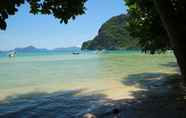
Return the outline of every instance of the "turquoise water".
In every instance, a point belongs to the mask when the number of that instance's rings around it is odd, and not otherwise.
[[[85,78],[90,77],[89,79],[91,79],[95,78],[95,74],[89,72],[92,71],[96,72],[97,65],[98,67],[99,65],[99,60],[96,60],[97,56],[93,54],[89,54],[73,55],[70,53],[50,53],[46,54],[40,53],[31,53],[29,54],[20,54],[15,57],[17,58],[12,58],[10,59],[6,57],[1,58],[0,65],[1,87],[1,89],[9,89],[21,86],[23,87],[26,86],[38,85],[42,84],[46,84],[59,83],[57,82],[68,84],[68,82],[81,81],[86,81]],[[87,66],[91,68],[87,69]]]
[[[22,111],[22,107],[27,108],[32,108],[31,106],[41,102],[50,101],[49,96],[54,96],[58,95],[58,92],[71,91],[83,89],[88,90],[95,91],[99,91],[107,89],[114,89],[118,87],[121,88],[120,81],[129,78],[127,77],[134,74],[149,73],[176,73],[175,68],[167,66],[170,63],[175,63],[175,58],[172,53],[160,54],[153,55],[143,54],[139,52],[131,51],[113,51],[98,53],[93,51],[91,52],[83,52],[78,55],[74,55],[69,52],[61,52],[31,53],[18,53],[15,58],[8,58],[6,54],[0,54],[0,101],[7,101],[11,98],[16,98],[22,95],[29,95],[34,96],[36,93],[36,98],[27,100],[27,102],[21,102],[20,106],[16,101],[13,106],[7,108],[6,105],[0,105],[0,116],[7,112],[13,111],[19,107]],[[77,104],[77,100],[76,102],[73,101],[76,97],[80,102],[83,98],[76,96],[72,95],[67,97],[58,97],[65,107],[70,109],[71,105]],[[79,112],[81,105],[85,102],[89,103],[93,97],[87,98],[82,103],[78,102],[80,106],[71,110],[73,115]],[[50,109],[54,107],[64,107],[57,104],[54,104],[54,106],[45,106],[46,104],[42,108]],[[25,115],[23,113],[20,117],[30,116],[30,112]],[[88,106],[83,106],[85,110],[90,106],[91,102],[90,104],[85,104]],[[61,117],[67,118],[70,116],[64,115]],[[104,93],[109,96],[110,95],[108,91]],[[39,93],[40,98],[37,98],[37,93]],[[66,95],[65,92],[64,94],[60,94],[60,96]],[[38,115],[36,111],[31,111],[33,112]],[[54,115],[58,114],[55,110]],[[69,101],[64,102],[67,99]],[[75,92],[74,94],[79,94]],[[44,97],[43,94],[40,93],[44,93]]]

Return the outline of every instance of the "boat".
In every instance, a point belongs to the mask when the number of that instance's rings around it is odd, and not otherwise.
[[[13,57],[17,56],[16,55],[16,52],[9,52],[8,55],[10,58]]]
[[[71,54],[77,55],[81,53],[78,52],[74,52]]]
[[[101,50],[97,50],[96,53],[97,54],[101,54],[107,51],[104,49]]]

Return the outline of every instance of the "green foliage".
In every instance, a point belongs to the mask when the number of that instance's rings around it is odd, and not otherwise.
[[[153,0],[125,0],[125,2],[128,7],[128,24],[127,29],[130,33],[131,36],[139,39],[139,43],[145,52],[149,52],[152,54],[154,54],[156,52],[163,52],[170,48],[170,45],[168,36],[164,28],[159,15],[154,5]]]
[[[84,3],[88,0],[1,0],[0,3],[0,29],[5,30],[7,25],[6,23],[6,19],[7,19],[9,15],[16,15],[14,14],[18,11],[18,7],[26,2],[28,2],[30,6],[30,13],[35,14],[43,14],[52,15],[56,18],[60,20],[60,23],[65,22],[63,23],[68,23],[68,20],[72,18],[74,20],[77,15],[81,15],[84,14],[86,9],[84,6]]]
[[[83,43],[82,48],[83,49],[95,50],[98,49],[98,50],[105,49],[111,50],[120,49],[139,48],[138,44],[137,39],[133,38],[130,37],[128,31],[126,31],[126,28],[125,28],[127,24],[126,23],[127,16],[125,15],[121,15],[112,18],[103,24],[101,28],[99,30],[98,34],[93,40],[89,40],[89,41]]]

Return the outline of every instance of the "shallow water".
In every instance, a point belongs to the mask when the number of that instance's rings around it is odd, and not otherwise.
[[[67,52],[57,52],[35,53],[18,53],[15,58],[9,58],[5,55],[0,54],[0,99],[2,103],[0,106],[0,116],[5,117],[12,117],[19,116],[19,118],[36,117],[52,117],[71,118],[75,117],[79,114],[88,110],[95,106],[99,106],[104,98],[119,98],[128,95],[127,91],[135,88],[132,87],[127,87],[121,84],[121,80],[125,80],[132,75],[147,73],[164,74],[175,73],[176,71],[170,64],[175,62],[175,58],[172,53],[152,55],[147,55],[133,51],[111,51],[102,53],[90,52],[83,52],[79,55],[73,55]]]

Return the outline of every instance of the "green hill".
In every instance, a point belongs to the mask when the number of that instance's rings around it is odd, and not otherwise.
[[[139,47],[138,45],[138,41],[135,39],[130,37],[128,32],[125,27],[127,25],[127,21],[126,20],[127,16],[125,15],[121,15],[113,17],[103,24],[99,30],[98,35],[92,40],[87,41],[83,43],[81,49],[96,50],[106,49],[109,50],[126,49],[135,49]]]

